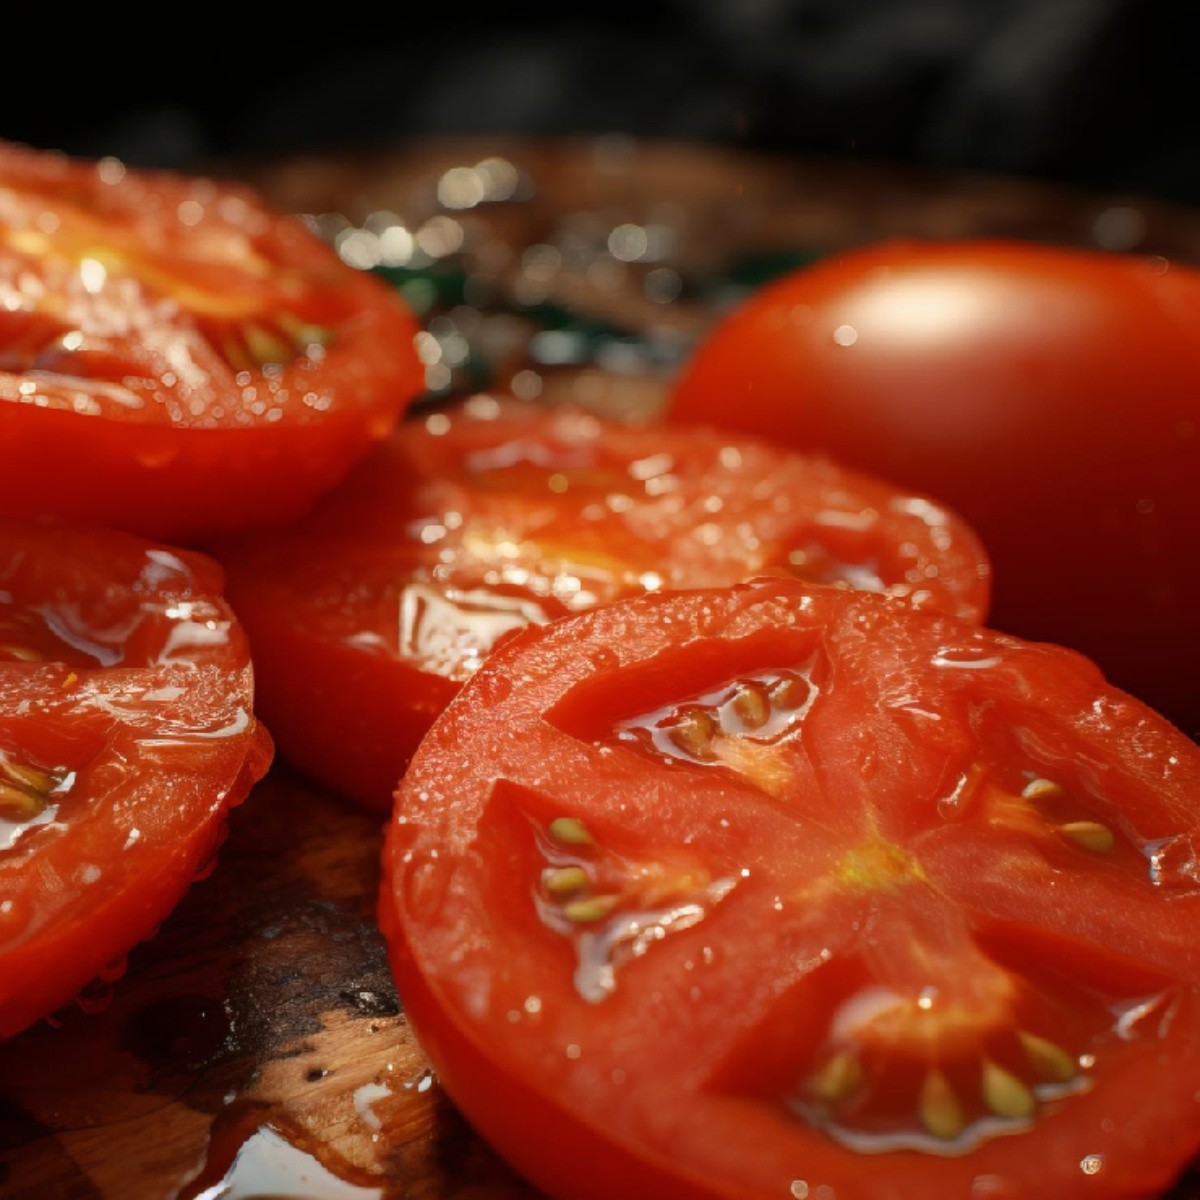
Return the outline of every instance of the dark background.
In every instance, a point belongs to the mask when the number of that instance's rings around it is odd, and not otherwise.
[[[0,115],[0,136],[87,155],[116,154],[138,165],[193,167],[230,155],[270,155],[392,142],[412,136],[488,132],[551,134],[609,132],[733,142],[778,150],[997,170],[1200,201],[1198,46],[1199,5],[1192,0],[643,0],[595,5],[429,5],[396,11],[395,30],[366,7],[277,10],[279,27],[258,29],[190,9],[173,9],[143,43],[73,26],[48,57],[56,72],[42,81],[39,54],[9,64],[22,85]]]

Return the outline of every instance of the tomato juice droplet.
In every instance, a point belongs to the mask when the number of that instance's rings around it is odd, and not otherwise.
[[[1200,841],[1195,834],[1187,833],[1161,839],[1146,843],[1143,850],[1149,864],[1149,878],[1155,886],[1168,890],[1200,890]]]
[[[199,1172],[178,1192],[179,1200],[259,1200],[263,1197],[279,1196],[294,1200],[384,1200],[387,1188],[374,1177],[339,1160],[334,1170],[326,1161],[332,1154],[307,1148],[311,1140],[262,1103],[236,1104],[225,1110],[213,1125],[206,1159]]]
[[[703,920],[709,910],[723,899],[734,887],[734,880],[723,879],[714,882],[689,901],[652,911],[629,909],[600,914],[593,928],[591,923],[576,929],[565,928],[555,914],[544,912],[543,919],[547,924],[575,940],[578,963],[574,976],[574,986],[579,995],[590,1003],[600,1003],[613,993],[617,986],[617,970],[624,963],[645,955],[649,949],[670,935],[695,927]]]

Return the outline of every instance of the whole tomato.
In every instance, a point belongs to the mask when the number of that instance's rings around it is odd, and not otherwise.
[[[1061,642],[1094,657],[1114,682],[1157,706],[1192,733],[1200,726],[1200,556],[1200,273],[1164,260],[998,242],[923,244],[905,240],[846,253],[780,280],[754,296],[714,331],[691,362],[675,393],[671,415],[769,436],[805,448],[826,450],[847,463],[936,496],[960,512],[979,531],[994,563],[993,624],[1026,637]]]

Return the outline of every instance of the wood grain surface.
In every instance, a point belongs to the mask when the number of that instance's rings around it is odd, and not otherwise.
[[[534,1197],[467,1128],[444,1097],[405,1021],[373,920],[381,837],[378,820],[308,786],[280,765],[235,814],[215,872],[196,885],[156,938],[133,951],[124,977],[96,985],[67,1012],[0,1046],[0,1196],[7,1200],[207,1200],[278,1196],[299,1200],[516,1200]],[[438,142],[369,157],[226,166],[295,211],[326,215],[320,228],[330,236],[396,223],[437,252],[419,254],[400,282],[456,277],[466,294],[430,304],[443,332],[462,329],[486,362],[474,375],[448,369],[430,379],[445,394],[476,385],[520,388],[549,402],[569,398],[612,413],[641,417],[657,412],[675,366],[720,308],[738,295],[748,268],[784,251],[814,254],[887,236],[1015,236],[1200,259],[1200,227],[1193,214],[1124,197],[1095,197],[1013,181],[751,158],[734,152],[605,139],[572,143]],[[447,208],[446,172],[497,157],[515,167],[520,185],[508,201]],[[547,305],[616,335],[595,338],[567,363],[530,353],[530,337],[546,324]],[[628,225],[655,239],[654,253],[628,261],[616,254]],[[1194,1174],[1178,1184],[1172,1200],[1200,1197]]]

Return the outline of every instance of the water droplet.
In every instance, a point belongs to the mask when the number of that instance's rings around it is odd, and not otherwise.
[[[392,1090],[386,1085],[375,1081],[359,1086],[353,1093],[353,1102],[356,1113],[365,1125],[374,1132],[382,1129],[382,1121],[373,1108],[374,1103],[390,1095]]]
[[[243,1139],[225,1138],[223,1130],[215,1129],[207,1161],[196,1179],[180,1192],[180,1200],[247,1200],[267,1196],[287,1196],[291,1200],[383,1200],[383,1186],[352,1183],[334,1173],[314,1156],[291,1141],[272,1124],[261,1124]],[[235,1124],[228,1132],[240,1132]]]
[[[967,644],[956,646],[942,646],[934,655],[931,660],[932,665],[944,668],[986,670],[1000,665],[1003,660],[1000,655],[989,653],[989,648]]]
[[[590,1003],[600,1003],[616,989],[616,971],[624,962],[643,956],[650,948],[670,935],[696,926],[734,887],[734,880],[722,879],[709,884],[694,899],[668,907],[645,911],[623,911],[615,913],[597,928],[581,930],[569,929],[547,908],[542,918],[561,932],[574,934],[577,946],[578,964],[574,979],[577,992]]]
[[[1089,1154],[1080,1161],[1080,1168],[1083,1173],[1090,1176],[1098,1174],[1102,1169],[1104,1165],[1104,1156],[1101,1154]]]
[[[1148,861],[1150,881],[1157,887],[1172,889],[1180,888],[1195,889],[1200,883],[1200,845],[1195,834],[1187,833],[1147,843],[1142,849]]]

